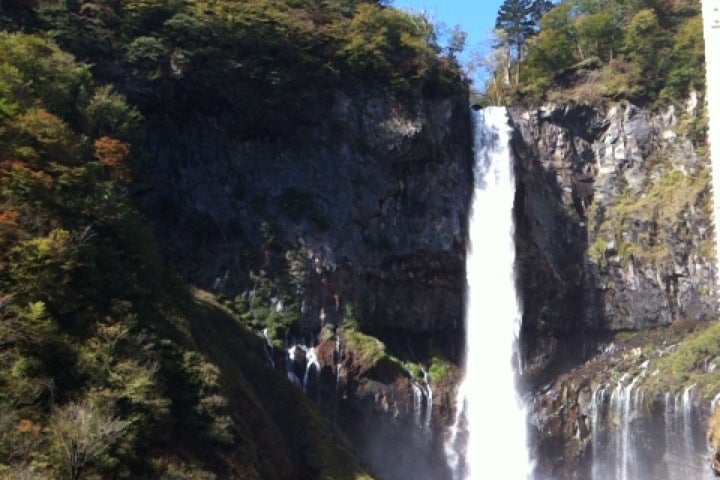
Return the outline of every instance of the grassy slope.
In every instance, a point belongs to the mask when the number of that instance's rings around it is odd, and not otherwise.
[[[263,362],[264,354],[259,339],[232,318],[221,308],[205,300],[197,299],[193,307],[195,314],[189,317],[191,335],[199,346],[220,369],[223,383],[238,421],[245,434],[245,440],[252,451],[246,453],[243,463],[248,460],[255,465],[263,480],[292,478],[303,479],[371,479],[356,462],[349,443],[299,390]]]

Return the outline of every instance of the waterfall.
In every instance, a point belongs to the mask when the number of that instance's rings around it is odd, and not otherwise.
[[[515,191],[511,157],[508,150],[509,130],[506,109],[492,106],[475,114],[475,189],[469,228],[470,246],[467,256],[466,345],[465,376],[458,392],[456,407],[457,416],[445,446],[448,462],[455,480],[478,480],[482,478],[501,478],[509,480],[525,480],[531,471],[527,453],[526,414],[515,388],[517,359],[515,354],[519,329],[520,315],[515,286],[514,269],[515,252],[512,213]]]
[[[429,372],[420,365],[420,369],[423,375],[422,380],[412,379],[411,386],[413,394],[413,411],[415,423],[419,431],[427,433],[431,431],[432,419],[433,394],[429,379]]]
[[[644,373],[633,378],[626,375],[616,383],[597,386],[592,396],[591,414],[592,442],[592,480],[685,480],[689,479],[710,480],[715,477],[707,466],[707,454],[703,429],[699,427],[698,416],[702,414],[695,407],[694,385],[674,393],[668,392],[655,398],[648,398],[638,385]]]

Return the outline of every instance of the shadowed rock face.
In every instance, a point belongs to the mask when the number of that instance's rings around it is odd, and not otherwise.
[[[472,187],[472,135],[467,95],[429,99],[420,94],[405,103],[381,93],[336,92],[330,105],[317,105],[313,124],[298,125],[293,134],[281,133],[275,139],[235,136],[231,122],[218,118],[156,116],[149,121],[154,162],[146,172],[150,189],[139,193],[140,201],[153,220],[163,247],[186,281],[231,299],[254,290],[253,278],[271,275],[280,250],[302,249],[301,336],[314,340],[323,326],[339,324],[347,306],[352,304],[364,330],[381,339],[392,355],[427,366],[434,355],[457,362],[461,354],[465,280],[466,226]],[[317,349],[322,374],[307,388],[309,397],[344,428],[374,470],[390,479],[414,472],[413,478],[442,478],[446,475],[442,449],[442,429],[438,423],[437,436],[418,427],[411,380],[398,362],[369,367],[343,343],[341,359],[335,358],[335,338],[319,342]],[[433,406],[439,424],[452,416],[453,384],[447,381],[436,388]],[[298,379],[306,359],[300,357],[289,367]],[[282,370],[285,353],[275,350],[275,367]]]
[[[602,111],[583,105],[553,105],[532,111],[513,109],[510,118],[515,130],[513,148],[516,156],[517,188],[515,209],[518,281],[524,304],[522,343],[525,360],[523,380],[533,396],[532,429],[538,455],[538,478],[590,478],[593,458],[589,403],[598,388],[609,389],[608,367],[620,374],[638,370],[640,366],[599,360],[610,337],[619,331],[666,327],[677,321],[696,322],[714,318],[715,304],[714,271],[715,265],[710,217],[710,193],[706,162],[685,134],[688,118],[693,119],[696,112],[677,113],[671,108],[657,115],[635,105],[616,105]],[[647,454],[646,464],[653,464],[653,454],[662,455],[664,447]],[[621,359],[630,354],[620,350],[615,356]]]
[[[665,326],[678,319],[699,321],[711,318],[715,302],[713,289],[714,259],[701,247],[712,239],[708,206],[709,184],[701,179],[689,189],[685,179],[703,176],[705,161],[697,155],[691,142],[678,133],[679,128],[673,109],[655,117],[641,107],[616,105],[607,111],[596,111],[587,106],[551,106],[531,112],[516,109],[512,111],[512,122],[517,130],[513,146],[517,157],[518,183],[516,209],[519,286],[523,293],[526,340],[533,346],[549,335],[555,343],[562,337],[575,332],[602,332]],[[656,203],[640,200],[655,195],[667,195]],[[538,349],[554,348],[546,344]]]
[[[141,200],[153,217],[169,256],[175,260],[188,282],[231,296],[248,288],[248,268],[257,265],[264,241],[262,223],[273,225],[280,242],[304,244],[317,282],[308,279],[307,328],[312,329],[322,307],[329,316],[348,300],[361,301],[381,318],[380,326],[423,333],[458,328],[462,322],[466,217],[472,185],[472,156],[470,115],[465,98],[424,99],[420,96],[409,107],[384,95],[337,93],[327,111],[318,106],[315,125],[299,125],[293,135],[270,139],[234,140],[232,126],[211,118],[155,118],[152,123],[155,163],[147,173],[153,189],[143,192]]]

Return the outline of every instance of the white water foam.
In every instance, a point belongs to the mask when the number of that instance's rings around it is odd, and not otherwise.
[[[457,417],[445,446],[448,462],[455,480],[474,480],[493,478],[508,480],[526,480],[532,471],[528,455],[526,413],[515,387],[517,359],[516,353],[521,315],[516,292],[514,271],[515,255],[512,211],[515,193],[512,159],[508,147],[510,131],[506,109],[498,107],[491,107],[475,113],[475,189],[469,228],[471,245],[467,257],[466,355],[463,381],[459,389],[457,400]]]

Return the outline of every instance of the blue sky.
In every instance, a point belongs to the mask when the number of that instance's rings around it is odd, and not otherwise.
[[[460,25],[465,32],[469,33],[464,54],[460,57],[462,61],[467,62],[470,51],[488,52],[491,36],[498,10],[504,0],[393,0],[392,7],[428,12],[435,23],[442,22],[450,29],[456,25]],[[477,72],[476,77],[478,82],[482,81],[482,72]]]

